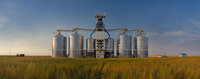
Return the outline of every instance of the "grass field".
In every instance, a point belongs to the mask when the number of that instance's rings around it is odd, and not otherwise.
[[[126,58],[122,59],[118,58],[108,59],[86,59],[82,58],[78,59],[62,58],[40,57],[0,57],[0,79],[200,79],[200,57],[177,58],[174,57],[170,58]]]

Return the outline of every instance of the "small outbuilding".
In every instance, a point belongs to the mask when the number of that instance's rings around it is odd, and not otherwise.
[[[178,57],[187,57],[187,54],[185,53],[179,53]]]
[[[20,57],[24,57],[26,55],[24,54],[18,54],[15,56]]]

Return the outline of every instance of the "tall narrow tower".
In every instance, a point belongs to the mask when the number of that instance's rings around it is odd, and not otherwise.
[[[104,23],[105,13],[101,14],[96,14],[95,19],[96,17],[97,22],[96,27],[96,49],[97,47],[96,52],[96,58],[104,58],[105,54],[104,56],[105,53],[104,44],[104,38],[105,40],[104,35],[105,30],[104,27],[105,26]]]

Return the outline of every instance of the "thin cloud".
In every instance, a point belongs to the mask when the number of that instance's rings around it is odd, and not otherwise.
[[[1,16],[0,19],[0,28],[6,27],[5,26],[5,25],[9,20],[7,17],[3,16]]]
[[[181,36],[185,35],[185,32],[183,31],[175,31],[171,32],[167,32],[162,35],[164,36]]]
[[[192,24],[196,26],[196,27],[200,29],[200,22],[196,21],[193,21]]]
[[[198,54],[199,56],[198,52],[194,52],[200,50],[198,49],[200,45],[198,42],[199,42],[200,36],[192,34],[191,33],[180,30],[177,31],[175,31],[160,33],[151,33],[149,42],[150,52],[152,52],[152,54],[162,54],[163,52],[170,55],[175,55],[181,52],[185,52],[189,54],[190,55],[196,55]],[[195,51],[193,51],[194,49]]]
[[[150,33],[150,35],[158,37],[158,36],[161,37],[166,37],[179,36],[185,36],[187,34],[183,31],[179,30],[180,31],[174,31],[161,33]]]

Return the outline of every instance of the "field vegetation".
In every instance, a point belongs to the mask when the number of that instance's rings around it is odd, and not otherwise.
[[[0,57],[0,79],[200,79],[200,57],[196,57],[178,58],[174,57],[168,58],[115,58],[95,59],[91,59],[93,58],[88,59],[80,58],[76,59],[66,58],[62,58],[40,57],[2,57],[4,56]]]

